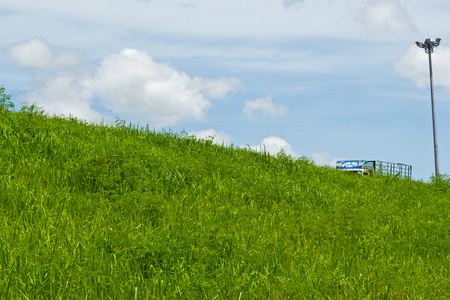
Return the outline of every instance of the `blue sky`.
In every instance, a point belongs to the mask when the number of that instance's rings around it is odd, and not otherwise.
[[[434,172],[432,128],[427,54],[413,43],[429,38],[443,38],[433,57],[440,172],[450,174],[450,117],[450,36],[449,27],[450,3],[445,0],[213,0],[39,0],[0,0],[0,25],[4,28],[0,42],[0,81],[17,105],[25,101],[39,105],[50,115],[73,115],[91,122],[113,122],[116,117],[160,130],[184,131],[202,137],[215,136],[216,143],[278,152],[280,148],[294,157],[306,156],[320,165],[333,165],[337,159],[361,159],[390,161],[413,165],[413,178],[426,181]]]

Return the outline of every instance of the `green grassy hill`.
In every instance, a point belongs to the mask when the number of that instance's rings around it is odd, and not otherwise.
[[[0,113],[0,299],[203,299],[308,299],[312,298],[347,299],[450,299],[450,183],[445,178],[426,183],[379,176],[372,177],[349,174],[314,165],[306,159],[293,159],[284,155],[276,157],[247,150],[214,145],[211,141],[199,141],[194,138],[170,133],[159,133],[118,122],[116,127],[88,124],[73,118],[48,117],[33,107],[23,106],[21,112],[12,112],[3,104]]]

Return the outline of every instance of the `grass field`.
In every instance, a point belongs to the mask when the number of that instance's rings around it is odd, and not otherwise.
[[[450,179],[445,175],[428,183],[381,176],[360,176],[313,165],[307,158],[293,159],[281,153],[277,157],[244,149],[218,146],[207,140],[200,141],[185,134],[158,132],[117,121],[116,126],[94,125],[73,118],[49,117],[36,107],[24,105],[16,112],[2,90],[0,103],[0,299],[345,299],[450,299]]]

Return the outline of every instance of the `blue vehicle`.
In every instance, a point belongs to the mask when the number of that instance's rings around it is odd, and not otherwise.
[[[368,160],[341,160],[336,162],[336,169],[341,170],[358,173],[359,174],[379,174],[386,175],[395,176],[403,178],[411,178],[412,174],[412,166],[400,163],[394,163],[382,161]]]

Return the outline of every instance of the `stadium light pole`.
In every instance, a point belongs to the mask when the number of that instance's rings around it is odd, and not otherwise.
[[[418,47],[423,48],[428,55],[429,61],[430,86],[431,92],[432,119],[433,127],[434,152],[435,162],[435,177],[439,177],[439,168],[438,149],[437,143],[436,120],[435,111],[434,98],[433,81],[432,64],[431,55],[434,51],[435,47],[439,46],[441,39],[437,37],[435,41],[433,41],[429,38],[422,43],[417,41],[416,44]]]

